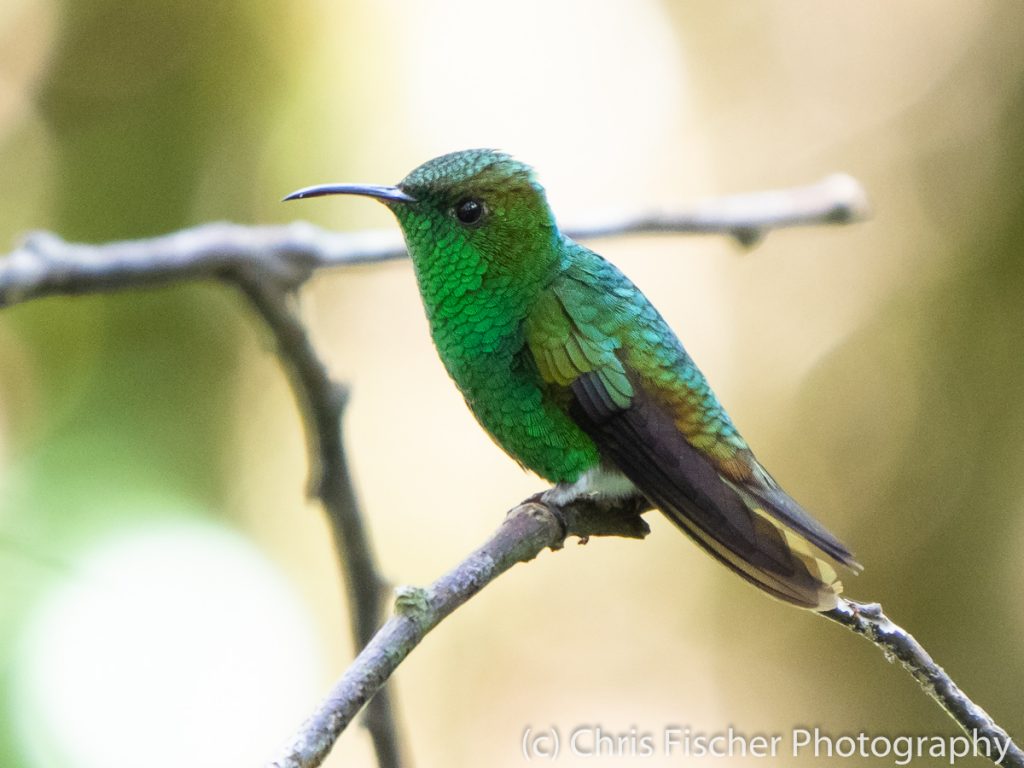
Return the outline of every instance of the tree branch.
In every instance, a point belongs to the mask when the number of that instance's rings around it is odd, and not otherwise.
[[[987,742],[992,755],[1002,755],[1005,751],[1005,758],[998,764],[1015,768],[1024,768],[1024,752],[1012,740],[1008,733],[962,691],[942,668],[935,663],[931,657],[912,635],[887,617],[879,604],[863,604],[841,599],[836,608],[821,615],[844,626],[875,644],[890,662],[897,661],[913,676],[923,690],[937,702],[969,737],[976,733],[978,739]]]
[[[498,530],[477,550],[426,589],[403,587],[396,591],[395,612],[358,656],[280,757],[268,764],[268,768],[313,768],[321,764],[340,735],[367,700],[371,698],[428,632],[492,581],[517,563],[530,561],[546,548],[559,549],[567,536],[619,536],[642,539],[650,530],[639,514],[645,507],[632,500],[618,506],[589,501],[577,501],[563,507],[543,503],[538,495],[511,510]]]
[[[641,537],[648,531],[635,504],[620,509],[581,501],[560,510],[535,499],[518,506],[489,541],[455,569],[426,590],[401,589],[396,614],[374,635],[381,618],[384,588],[357,505],[345,456],[340,423],[346,400],[344,388],[332,381],[289,303],[290,294],[319,269],[379,262],[406,256],[398,236],[392,232],[332,233],[302,222],[280,227],[246,227],[219,222],[154,238],[97,245],[69,244],[51,233],[36,233],[0,262],[0,307],[49,296],[103,292],[196,279],[222,279],[239,287],[275,337],[277,350],[303,414],[311,458],[311,491],[320,499],[329,518],[343,567],[352,613],[353,635],[364,649],[275,766],[305,768],[318,765],[357,712],[372,698],[367,720],[381,765],[390,768],[402,764],[394,715],[381,686],[410,651],[439,622],[513,564],[530,560],[546,547],[558,548],[567,535],[613,535]],[[852,178],[837,175],[807,187],[724,198],[678,213],[621,215],[566,230],[578,239],[642,233],[717,233],[733,235],[742,245],[753,245],[770,229],[799,225],[852,222],[868,212],[863,191]],[[872,641],[891,660],[896,658],[968,734],[975,732],[998,753],[1006,752],[1002,765],[1024,768],[1024,754],[983,710],[971,701],[908,633],[886,617],[878,606],[845,601],[824,615]]]
[[[545,548],[559,549],[567,536],[619,536],[642,539],[649,530],[640,515],[647,507],[632,501],[620,506],[581,499],[561,508],[545,502],[541,493],[511,510],[502,525],[481,547],[426,589],[405,587],[396,590],[395,613],[362,651],[278,758],[267,764],[267,768],[314,768],[320,766],[341,734],[362,707],[433,628],[514,564],[534,559]],[[967,697],[912,636],[885,616],[878,604],[861,604],[841,599],[838,608],[821,614],[873,642],[890,661],[899,660],[926,693],[935,698],[965,733],[987,743],[994,762],[1009,768],[1024,768],[1024,753],[984,710]]]
[[[714,199],[683,212],[651,213],[643,215],[608,215],[594,218],[592,224],[580,223],[568,233],[576,239],[589,239],[616,235],[653,233],[726,234],[733,236],[742,246],[755,246],[771,229],[829,223],[842,224],[863,220],[868,216],[869,208],[864,190],[854,178],[844,174],[835,174],[811,185]]]
[[[190,280],[219,279],[238,286],[274,335],[278,353],[302,413],[310,452],[311,492],[318,496],[330,521],[349,596],[353,634],[360,647],[369,642],[383,615],[383,583],[360,515],[348,471],[340,425],[345,403],[345,388],[332,381],[289,303],[290,295],[320,269],[365,264],[404,258],[406,252],[396,231],[334,233],[300,222],[284,226],[255,228],[218,222],[157,237],[95,245],[69,243],[49,232],[32,233],[11,253],[0,259],[0,308],[46,297],[126,290]],[[574,237],[587,238],[639,233],[720,233],[734,235],[743,245],[751,245],[770,229],[806,224],[844,223],[861,219],[868,213],[862,189],[849,177],[835,177],[811,186],[718,199],[688,210],[665,214],[630,214],[567,230]],[[386,692],[379,692],[372,702],[366,718],[382,768],[394,768],[402,763],[397,725]]]
[[[318,269],[357,265],[405,258],[406,252],[397,231],[333,233],[303,222],[277,227],[249,227],[225,223],[213,223],[152,238],[95,245],[67,243],[52,233],[39,232],[28,235],[18,248],[0,261],[0,307],[48,296],[113,291],[190,279],[208,279],[243,268],[286,292],[297,289]],[[600,223],[570,227],[565,231],[579,239],[643,233],[713,233],[734,235],[742,244],[751,245],[771,229],[801,225],[847,223],[867,217],[866,197],[858,183],[848,176],[834,176],[810,186],[721,198],[675,213],[633,213],[607,217]]]
[[[305,426],[310,463],[309,493],[320,500],[329,520],[350,606],[351,629],[356,648],[362,648],[370,641],[384,618],[387,588],[379,573],[368,534],[358,507],[345,453],[341,425],[347,398],[347,388],[333,381],[311,342],[301,321],[289,305],[288,295],[277,286],[243,269],[235,269],[224,277],[237,286],[274,336],[278,355],[286,371]],[[371,701],[364,718],[381,768],[398,768],[406,762],[402,757],[403,748],[389,689],[382,689]]]

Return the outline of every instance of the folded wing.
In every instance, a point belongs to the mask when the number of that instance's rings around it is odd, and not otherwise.
[[[637,290],[642,306],[634,296],[596,293],[582,304],[580,294],[591,286],[567,279],[543,294],[526,325],[527,342],[540,374],[557,397],[564,398],[573,419],[595,442],[604,460],[618,468],[659,509],[712,556],[750,582],[778,598],[805,608],[824,610],[834,607],[842,587],[825,555],[852,568],[859,568],[848,550],[774,483],[736,433],[729,442],[713,436],[715,419],[733,429],[700,375],[664,322]],[[709,424],[701,425],[710,397],[714,407]],[[595,311],[595,301],[611,301],[607,312]],[[686,371],[672,369],[681,365],[691,366]]]

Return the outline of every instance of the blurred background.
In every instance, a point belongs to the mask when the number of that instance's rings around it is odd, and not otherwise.
[[[719,237],[642,237],[594,243],[644,289],[678,332],[761,459],[789,491],[854,548],[867,570],[846,583],[850,597],[880,601],[1000,723],[1024,736],[1024,565],[1024,259],[1024,6],[1012,0],[833,3],[619,1],[516,4],[214,0],[6,0],[0,7],[0,235],[11,249],[24,231],[47,228],[74,242],[150,236],[217,219],[264,225],[300,217],[341,230],[394,227],[384,208],[351,198],[279,205],[293,188],[326,181],[394,182],[428,157],[469,146],[498,146],[535,165],[561,221],[814,181],[840,170],[864,183],[875,213],[868,224],[775,232],[750,253]],[[306,460],[298,415],[264,333],[232,290],[213,283],[37,302],[0,311],[0,764],[8,768],[259,765],[285,740],[353,656],[332,542],[319,508],[304,499]],[[763,598],[652,514],[648,541],[593,540],[516,568],[443,624],[399,670],[396,695],[416,766],[520,765],[522,730],[593,723],[610,732],[659,731],[670,725],[770,733],[817,726],[832,733],[953,734],[956,728],[908,677],[862,640],[814,616]],[[353,386],[346,428],[359,493],[386,576],[395,583],[427,584],[479,544],[519,499],[543,487],[494,448],[469,415],[434,353],[408,263],[322,273],[302,293],[302,312],[334,374]],[[368,737],[355,728],[343,736],[327,765],[370,764]],[[891,764],[891,760],[795,760],[787,756],[729,764]],[[621,765],[624,761],[562,758],[564,763]]]

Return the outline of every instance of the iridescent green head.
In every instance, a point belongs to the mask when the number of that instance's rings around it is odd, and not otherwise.
[[[434,158],[415,169],[395,187],[356,185],[325,185],[299,190],[285,199],[294,199],[330,194],[354,194],[372,197],[387,205],[400,222],[427,300],[430,292],[423,281],[440,280],[444,269],[457,273],[470,264],[491,278],[514,278],[528,288],[546,279],[557,266],[559,234],[543,190],[530,167],[498,151],[473,148]]]

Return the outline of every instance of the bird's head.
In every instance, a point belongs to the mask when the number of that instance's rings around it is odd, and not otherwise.
[[[487,149],[473,149],[460,151],[434,158],[415,169],[396,186],[330,184],[306,188],[289,195],[286,200],[333,194],[351,194],[372,197],[383,203],[394,213],[402,228],[411,255],[420,274],[448,269],[455,273],[472,264],[494,276],[509,275],[532,282],[531,278],[542,280],[557,264],[557,250],[554,246],[559,236],[544,190],[536,180],[530,167],[501,152]]]

